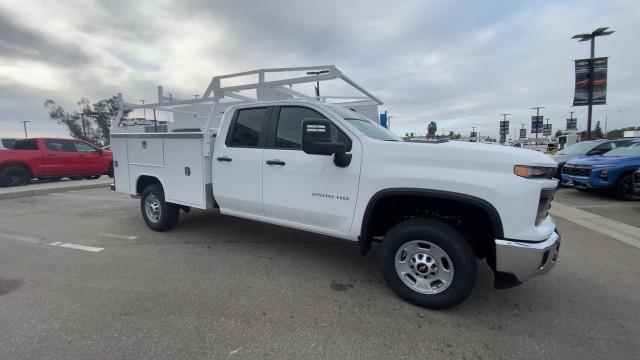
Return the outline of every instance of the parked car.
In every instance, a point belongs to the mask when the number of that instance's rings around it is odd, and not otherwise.
[[[634,199],[633,192],[633,174],[640,166],[640,141],[636,140],[623,147],[620,147],[610,151],[603,155],[597,156],[578,158],[567,162],[562,169],[562,177],[563,181],[568,182],[577,189],[582,191],[595,190],[602,190],[611,192],[617,198],[623,200],[630,200]]]
[[[255,99],[244,96],[237,102],[220,104],[208,94],[237,99],[236,89],[277,89],[281,93],[298,96],[297,92],[281,84],[317,81],[308,77],[264,81],[266,69],[214,78],[201,100],[189,100],[193,105],[206,104],[212,108],[200,128],[189,132],[142,133],[118,126],[128,112],[136,107],[119,99],[119,115],[112,121],[111,142],[116,166],[114,190],[139,196],[142,218],[153,231],[168,231],[177,224],[181,208],[218,209],[221,214],[241,217],[358,242],[361,253],[366,254],[373,242],[381,242],[382,270],[387,283],[399,296],[414,304],[434,309],[452,308],[469,296],[476,280],[478,259],[485,259],[494,272],[495,287],[503,288],[513,287],[535,276],[547,273],[556,262],[561,240],[553,220],[548,214],[557,184],[553,178],[557,165],[550,157],[540,152],[516,148],[452,141],[416,143],[404,141],[366,116],[364,112],[377,116],[378,99],[330,66],[326,78],[341,79],[369,97],[367,108],[358,111],[347,104],[328,104],[305,96],[289,100],[257,90]],[[259,83],[221,89],[219,80],[246,74],[261,74]],[[167,106],[163,103],[145,104],[145,108]],[[180,128],[180,117],[174,117],[174,128]],[[317,68],[292,68],[297,72]]]
[[[104,174],[113,176],[112,153],[97,148],[91,144],[81,140],[48,138],[31,138],[33,139],[16,140],[13,149],[0,152],[0,187],[23,185],[29,183],[33,178],[58,180],[63,177],[94,179]]]
[[[562,179],[561,174],[562,168],[568,161],[579,157],[588,156],[604,155],[607,152],[616,148],[630,143],[634,139],[627,139],[607,140],[604,139],[600,140],[595,140],[580,142],[567,147],[557,152],[551,156],[558,164],[556,178],[560,180]]]
[[[635,195],[637,199],[639,196],[640,198],[640,169],[634,173],[633,180],[634,197]]]
[[[8,150],[13,149],[14,144],[16,140],[15,138],[0,138],[0,150]]]

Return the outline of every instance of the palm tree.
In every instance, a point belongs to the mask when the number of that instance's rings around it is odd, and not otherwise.
[[[437,126],[436,122],[432,121],[431,121],[428,126],[428,137],[432,138],[436,136],[435,135],[437,131]]]

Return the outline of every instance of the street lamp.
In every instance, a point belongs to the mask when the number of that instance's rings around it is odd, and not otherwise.
[[[29,138],[28,137],[27,130],[27,126],[25,125],[31,121],[25,120],[25,121],[21,121],[23,124],[25,136],[25,139]]]
[[[305,73],[308,75],[315,75],[317,76],[322,74],[329,73],[329,70],[321,70],[319,71],[310,71]],[[318,79],[315,89],[316,95],[319,99],[320,95],[319,80]]]
[[[607,128],[608,122],[608,115],[611,115],[617,113],[621,113],[622,111],[623,110],[618,110],[613,112],[605,114],[605,135],[604,133],[605,138],[607,138],[607,134],[609,132],[607,131],[608,127]]]
[[[588,108],[587,131],[587,139],[591,140],[592,107],[593,93],[593,62],[595,51],[595,38],[599,36],[606,36],[615,32],[613,31],[606,31],[609,27],[602,27],[597,29],[590,33],[580,34],[574,35],[571,39],[580,39],[579,42],[590,41],[590,60],[589,83],[589,91]]]

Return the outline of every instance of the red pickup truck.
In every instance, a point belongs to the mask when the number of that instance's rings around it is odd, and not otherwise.
[[[23,185],[29,183],[34,178],[56,180],[66,177],[73,179],[79,179],[83,178],[92,179],[97,178],[104,174],[113,177],[113,163],[111,151],[102,150],[85,141],[73,139],[41,138],[16,140],[13,149],[0,151],[0,186],[4,187],[9,186]]]

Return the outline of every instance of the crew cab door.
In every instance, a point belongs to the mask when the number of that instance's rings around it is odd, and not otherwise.
[[[43,175],[48,176],[65,176],[77,174],[76,169],[76,153],[73,145],[72,140],[62,139],[44,139],[44,144],[46,149],[44,153],[43,168]]]
[[[100,174],[104,172],[102,161],[102,154],[100,150],[84,142],[76,140],[72,140],[76,153],[75,166],[78,174]]]
[[[302,124],[303,119],[312,118],[329,119],[329,115],[305,106],[282,106],[273,108],[269,126],[268,143],[263,155],[263,205],[265,216],[274,219],[294,223],[300,227],[336,235],[349,233],[355,207],[360,171],[361,153],[360,142],[352,139],[334,122],[331,130],[334,139],[347,143],[347,152],[352,154],[351,163],[346,167],[339,167],[334,164],[334,157],[325,155],[312,155],[304,153],[301,148]]]
[[[262,205],[262,170],[263,146],[270,109],[266,107],[255,107],[253,108],[244,108],[236,110],[226,132],[221,134],[223,138],[217,138],[212,163],[213,170],[212,181],[214,195],[222,213],[227,213],[233,215],[245,215],[264,216]]]

